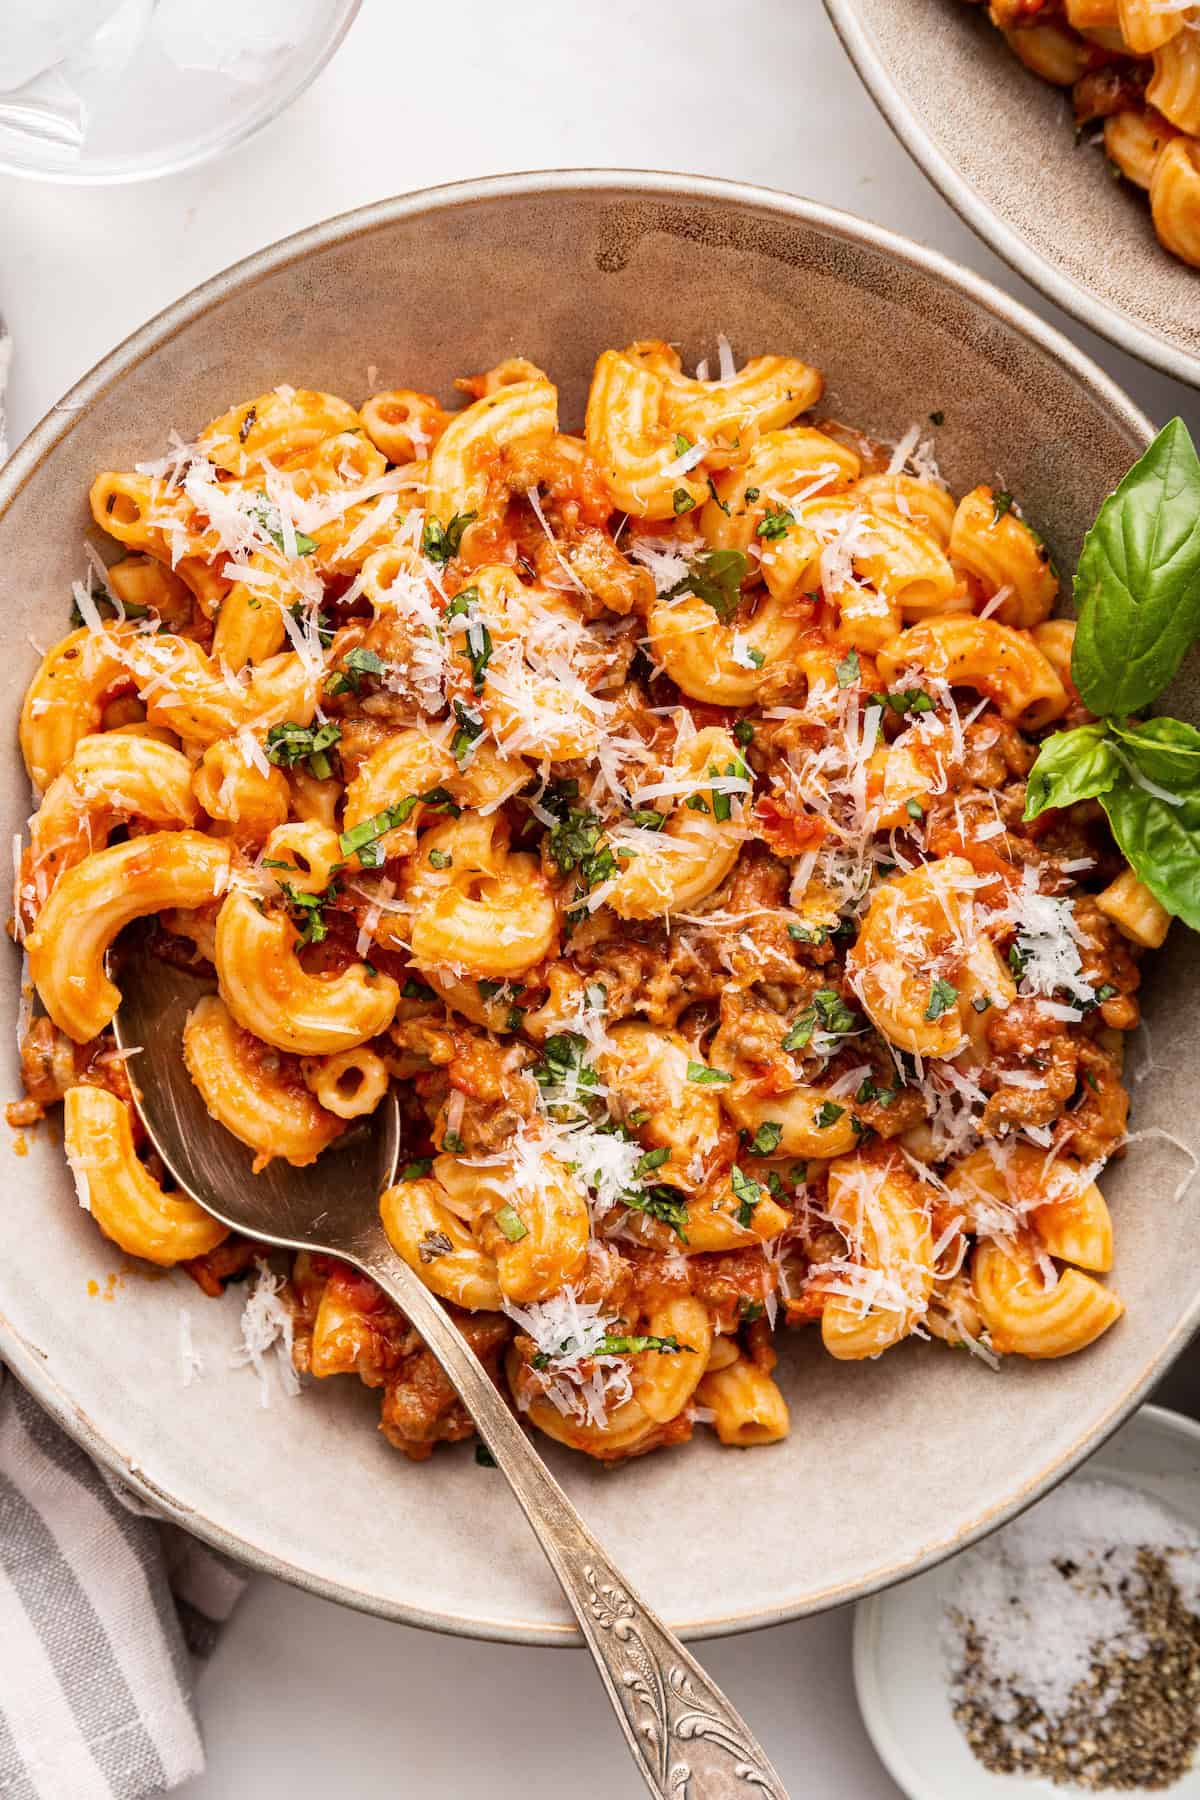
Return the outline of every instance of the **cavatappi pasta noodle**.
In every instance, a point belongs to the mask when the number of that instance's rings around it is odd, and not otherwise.
[[[1046,81],[1071,90],[1076,130],[1103,143],[1110,173],[1146,191],[1156,232],[1165,248],[1188,264],[1200,267],[1200,0],[968,0],[982,6],[1023,64]]]
[[[173,1194],[145,1150],[109,1031],[121,982],[105,951],[130,922],[205,976],[180,1049],[209,1109],[253,1159],[309,1164],[398,1087],[410,1160],[380,1204],[390,1242],[445,1302],[533,1426],[600,1459],[685,1441],[702,1424],[731,1446],[772,1443],[790,1428],[770,1335],[775,1325],[814,1326],[835,1359],[873,1358],[906,1338],[938,1338],[981,1356],[1063,1356],[1114,1325],[1113,1230],[1096,1178],[1126,1136],[1122,1036],[1136,1024],[1139,951],[1161,941],[1166,920],[1086,807],[1021,823],[1038,734],[1081,719],[1050,554],[1012,497],[983,483],[956,499],[915,427],[893,447],[820,415],[821,375],[796,356],[759,356],[738,371],[722,339],[718,373],[689,376],[666,343],[642,341],[599,357],[582,436],[566,431],[550,375],[516,360],[465,381],[459,411],[407,389],[350,402],[286,386],[241,402],[161,462],[96,477],[91,510],[115,550],[75,587],[79,624],[47,652],[29,687],[19,735],[40,803],[17,850],[16,923],[43,1006],[25,1035],[23,1124],[65,1097],[65,1141],[81,1200],[115,1243],[218,1292],[255,1254]],[[302,1255],[285,1286],[297,1365],[320,1378],[347,1372],[382,1390],[382,1429],[412,1458],[472,1426],[417,1334],[369,1281],[327,1257]]]

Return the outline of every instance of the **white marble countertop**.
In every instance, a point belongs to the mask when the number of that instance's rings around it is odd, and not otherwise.
[[[237,258],[318,219],[402,190],[506,170],[595,165],[689,170],[787,188],[869,217],[940,249],[1019,295],[1087,348],[1154,418],[1200,417],[1197,395],[1133,362],[1067,320],[980,246],[899,148],[856,79],[817,0],[694,0],[684,9],[661,0],[571,6],[560,0],[468,0],[427,11],[392,0],[367,0],[346,44],[309,93],[264,132],[220,162],[153,184],[93,191],[0,179],[0,307],[15,337],[9,428],[15,442],[74,379],[143,320]],[[190,1800],[269,1800],[303,1791],[361,1800],[483,1792],[504,1800],[556,1800],[566,1784],[613,1800],[642,1794],[583,1655],[468,1643],[363,1618],[263,1578],[254,1583],[198,1687],[210,1770],[183,1790]],[[875,1758],[856,1713],[850,1670],[849,1612],[705,1646],[704,1659],[748,1715],[797,1800],[884,1800],[899,1793]]]

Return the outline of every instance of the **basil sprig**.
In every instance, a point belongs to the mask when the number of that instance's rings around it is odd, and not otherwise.
[[[1071,673],[1084,705],[1099,715],[1123,715],[1142,709],[1167,686],[1200,631],[1200,460],[1184,422],[1176,417],[1162,431],[1105,503],[1085,540],[1074,582],[1079,619]]]
[[[1074,585],[1078,616],[1071,675],[1084,703],[1100,716],[1098,722],[1055,734],[1044,742],[1028,779],[1024,818],[1094,798],[1102,805],[1119,848],[1140,879],[1165,909],[1200,931],[1200,731],[1169,716],[1137,721],[1128,715],[1149,703],[1169,683],[1200,630],[1200,459],[1182,420],[1169,423],[1104,504],[1084,544]]]

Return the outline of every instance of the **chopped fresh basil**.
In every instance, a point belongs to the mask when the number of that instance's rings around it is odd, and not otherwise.
[[[444,528],[437,519],[429,519],[424,529],[421,546],[423,555],[432,562],[443,565],[459,552],[464,531],[477,517],[475,510],[461,514],[455,514]]]
[[[318,779],[329,779],[334,772],[327,752],[341,739],[341,726],[331,719],[316,727],[304,726],[290,720],[273,726],[266,732],[265,753],[270,762],[279,766],[292,767],[302,761],[306,762],[310,772]]]
[[[291,883],[280,880],[278,885],[300,934],[297,946],[323,942],[329,932],[323,910],[337,893],[336,884],[331,884],[324,892],[317,894],[296,889]]]
[[[729,504],[721,500],[712,476],[710,474],[707,478],[707,484],[710,497],[713,502],[727,517],[732,516]]]
[[[533,1067],[532,1073],[540,1088],[551,1095],[558,1089],[593,1088],[598,1084],[597,1073],[586,1060],[587,1041],[581,1034],[568,1031],[554,1034],[544,1042],[541,1061]]]
[[[756,538],[770,542],[776,541],[785,536],[788,529],[795,521],[793,513],[786,507],[769,503],[763,516],[756,527]]]
[[[749,1155],[760,1156],[771,1155],[778,1149],[782,1135],[782,1123],[775,1121],[764,1121],[759,1126],[747,1147]]]
[[[838,688],[843,689],[852,685],[859,680],[861,671],[857,649],[851,648],[844,658],[836,666],[836,676]]]
[[[603,827],[599,815],[587,809],[571,808],[561,820],[549,829],[546,840],[547,854],[561,873],[568,874],[598,849]]]
[[[902,715],[907,713],[920,714],[933,710],[935,705],[933,698],[924,690],[915,688],[885,692],[872,692],[869,697],[872,704],[886,707],[896,713]]]
[[[731,1185],[734,1197],[739,1203],[735,1215],[736,1221],[742,1228],[748,1228],[752,1225],[755,1208],[763,1197],[763,1188],[760,1183],[744,1174],[738,1165],[734,1164],[731,1170]]]
[[[459,766],[465,766],[471,755],[476,742],[483,734],[485,728],[482,717],[466,708],[460,701],[454,700],[453,709],[459,728],[451,741],[451,752]]]
[[[731,620],[739,605],[741,584],[750,571],[750,559],[741,551],[734,549],[717,549],[700,553],[691,564],[688,575],[670,589],[666,597],[673,598],[686,594],[693,595],[711,606],[724,624]]]
[[[669,1147],[661,1146],[644,1153],[635,1165],[633,1171],[634,1177],[639,1179],[659,1168],[670,1159],[670,1153]]]
[[[671,1228],[683,1243],[687,1242],[686,1227],[688,1223],[687,1197],[676,1189],[666,1185],[655,1184],[648,1187],[628,1190],[622,1194],[621,1201],[629,1210],[639,1211]]]
[[[803,1010],[782,1040],[781,1047],[787,1052],[807,1046],[818,1028],[833,1036],[845,1035],[856,1030],[858,1025],[857,1016],[834,989],[820,989],[815,992],[811,1003]]]
[[[830,934],[830,927],[822,925],[810,927],[794,922],[787,925],[788,936],[795,941],[814,946],[822,945],[828,941]]]
[[[710,1067],[702,1063],[689,1060],[687,1066],[687,1080],[698,1085],[721,1085],[731,1083],[734,1075],[726,1071]]]
[[[282,518],[278,507],[263,491],[247,509],[250,517],[255,520],[280,551],[285,553],[285,538]],[[294,530],[295,554],[302,557],[312,554],[317,548],[316,539],[298,530]]]
[[[339,837],[339,847],[343,856],[348,857],[357,853],[362,868],[379,867],[384,860],[378,844],[388,832],[406,823],[418,805],[457,817],[461,811],[446,788],[438,786],[420,795],[411,795],[341,833]]]
[[[929,1001],[923,1016],[928,1022],[935,1022],[954,1006],[958,999],[958,990],[949,982],[938,976],[931,986]]]
[[[387,666],[374,650],[359,646],[350,650],[343,660],[340,669],[330,674],[325,680],[325,690],[331,697],[350,692],[359,693],[363,676],[377,677],[385,674]]]
[[[511,1204],[506,1203],[498,1209],[494,1215],[496,1225],[510,1243],[517,1243],[529,1235],[528,1228]]]
[[[664,1354],[673,1353],[697,1353],[691,1346],[681,1345],[676,1336],[632,1335],[620,1335],[606,1334],[597,1345],[595,1355],[630,1355],[653,1351]]]

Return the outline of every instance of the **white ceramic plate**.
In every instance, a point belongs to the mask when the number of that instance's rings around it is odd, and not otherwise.
[[[858,1604],[855,1617],[853,1662],[857,1694],[863,1718],[879,1756],[910,1800],[1020,1800],[1020,1796],[1044,1795],[1066,1800],[1081,1790],[1056,1786],[1044,1779],[991,1773],[975,1759],[952,1716],[939,1643],[941,1613],[956,1576],[956,1558]],[[1108,1480],[1153,1497],[1200,1531],[1200,1424],[1156,1406],[1144,1406],[1073,1479]],[[1168,1791],[1171,1800],[1200,1800],[1200,1766],[1196,1766]]]

